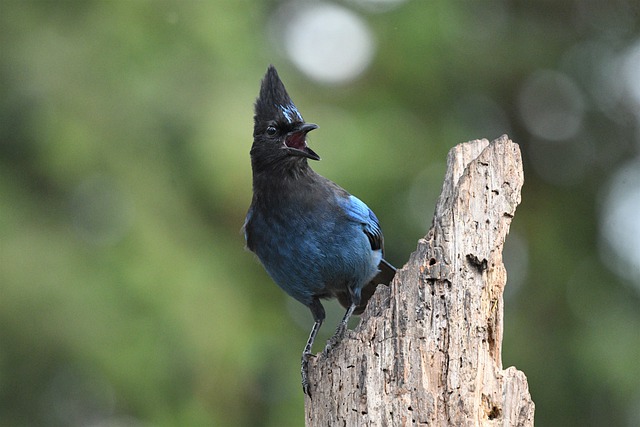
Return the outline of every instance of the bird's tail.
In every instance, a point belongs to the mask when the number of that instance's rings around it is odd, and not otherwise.
[[[354,314],[359,315],[364,311],[369,300],[374,293],[379,284],[389,285],[396,273],[396,268],[386,261],[387,260],[382,259],[379,265],[379,272],[361,291],[361,303],[355,308]]]
[[[383,284],[388,285],[392,281],[395,276],[396,272],[396,268],[389,263],[384,259],[382,259],[379,265],[380,272],[376,275],[372,281],[378,284]]]

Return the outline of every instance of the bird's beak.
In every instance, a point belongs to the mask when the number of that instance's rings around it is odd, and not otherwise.
[[[285,147],[290,155],[304,157],[314,160],[320,160],[320,157],[306,145],[306,134],[311,131],[318,128],[317,124],[305,123],[287,135],[285,139]]]

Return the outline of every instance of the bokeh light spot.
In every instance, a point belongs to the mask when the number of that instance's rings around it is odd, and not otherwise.
[[[285,52],[292,62],[305,74],[316,81],[328,84],[337,84],[351,81],[358,77],[370,64],[374,54],[375,46],[373,35],[364,20],[353,12],[343,7],[328,3],[285,4],[286,12],[276,17]]]
[[[606,194],[601,215],[600,234],[605,243],[602,254],[606,258],[605,263],[613,268],[620,276],[634,281],[640,292],[640,161],[635,160],[625,165],[614,174],[611,180],[608,193]],[[607,251],[608,249],[612,252],[613,258]]]
[[[614,120],[618,119],[617,107],[622,97],[624,89],[623,79],[621,75],[621,61],[617,52],[608,44],[600,40],[590,40],[573,45],[562,57],[560,67],[563,71],[572,76],[585,90],[589,100],[593,106],[610,116]]]
[[[585,102],[581,91],[571,79],[564,74],[550,70],[540,70],[533,73],[526,81],[519,95],[519,111],[522,119],[529,132],[539,137],[553,141],[561,141],[575,136],[582,127],[585,106]]]

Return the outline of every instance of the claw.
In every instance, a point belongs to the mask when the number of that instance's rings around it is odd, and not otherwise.
[[[304,394],[305,394],[311,398],[310,385],[308,377],[308,373],[309,359],[315,356],[311,353],[304,352],[302,356],[301,362],[301,366],[302,386]]]
[[[324,308],[322,306],[319,299],[315,298],[312,302],[310,306],[315,322],[312,329],[302,354],[301,367],[302,384],[303,392],[311,398],[310,387],[308,376],[309,361],[310,357],[315,357],[311,352],[315,338],[325,316]]]

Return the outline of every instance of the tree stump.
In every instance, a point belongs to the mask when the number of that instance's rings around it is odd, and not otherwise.
[[[445,179],[431,228],[403,268],[399,270],[391,286],[379,286],[355,330],[347,332],[343,341],[329,352],[320,354],[310,362],[311,398],[305,397],[306,426],[533,426],[534,404],[530,396],[525,375],[513,367],[502,370],[501,349],[503,333],[503,292],[506,281],[506,272],[502,260],[503,245],[520,198],[524,178],[519,147],[505,135],[490,143],[485,139],[460,144],[449,152]]]

